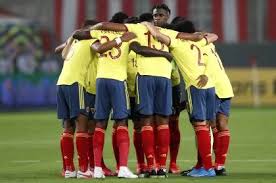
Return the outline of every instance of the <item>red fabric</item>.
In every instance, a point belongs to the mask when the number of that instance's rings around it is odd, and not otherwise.
[[[178,115],[176,116],[171,116],[169,120],[170,139],[170,163],[176,163],[177,157],[179,151],[180,139],[179,121],[179,117]]]
[[[90,168],[94,168],[94,159],[93,144],[93,135],[94,135],[93,133],[89,133],[88,136],[88,151],[89,165]]]
[[[211,148],[211,144],[210,133],[209,128],[205,125],[197,125],[199,126],[195,126],[194,128],[196,135],[197,139],[198,150],[202,159],[203,165],[203,167],[207,170],[211,168],[212,168],[212,163]]]
[[[119,149],[117,145],[117,132],[116,128],[113,128],[112,135],[112,145],[115,158],[117,166],[118,168],[119,166]]]
[[[94,133],[93,139],[93,143],[94,147],[93,145],[94,157],[94,165],[98,167],[101,167],[102,158],[104,142],[105,138],[105,130],[96,127]]]
[[[202,159],[200,156],[200,154],[198,150],[197,153],[197,162],[195,166],[196,169],[198,169],[202,167],[203,166]]]
[[[74,147],[73,134],[65,132],[62,134],[61,141],[61,151],[63,155],[64,165],[65,166],[64,170],[68,170],[72,171],[75,170],[74,163],[73,164],[74,151]]]
[[[86,133],[81,132],[77,132],[76,135],[76,145],[78,154],[79,170],[83,172],[86,172],[88,168],[88,134]]]
[[[140,132],[138,132],[134,130],[133,137],[133,141],[136,153],[137,160],[138,164],[145,164],[144,157],[144,153],[142,143],[142,133]]]
[[[218,136],[219,144],[218,144],[216,160],[215,161],[216,165],[221,166],[222,166],[226,163],[225,162],[227,156],[230,140],[230,134],[229,130],[224,130],[226,131],[222,131],[218,132]]]
[[[154,134],[152,126],[145,126],[143,127],[142,128],[142,135],[143,149],[147,160],[148,168],[151,169],[155,168],[154,165]]]
[[[170,142],[170,137],[169,126],[167,125],[159,125],[157,129],[157,136],[158,152],[158,156],[159,164],[160,168],[166,168],[166,163],[168,151],[169,146]]]
[[[63,165],[62,170],[65,171],[66,167],[65,162],[63,148],[62,144],[62,140],[63,138],[61,133],[60,143],[60,147],[62,159],[62,163]]]
[[[119,162],[120,166],[127,166],[128,162],[129,148],[130,142],[128,132],[128,128],[124,126],[120,126],[118,127],[117,128],[117,146],[119,150]]]

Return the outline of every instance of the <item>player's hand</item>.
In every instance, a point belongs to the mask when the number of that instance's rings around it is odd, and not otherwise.
[[[197,84],[198,87],[200,88],[204,87],[207,83],[208,81],[208,77],[205,75],[201,75],[196,79],[199,80]]]
[[[194,33],[195,36],[193,41],[199,41],[204,38],[205,34],[205,32],[198,32]]]
[[[125,32],[121,37],[122,42],[127,42],[135,38],[136,38],[136,34],[135,34],[132,32]]]

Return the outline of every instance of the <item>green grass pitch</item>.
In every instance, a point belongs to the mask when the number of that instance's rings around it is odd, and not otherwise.
[[[65,180],[60,175],[61,165],[59,147],[59,140],[61,131],[61,127],[54,111],[36,112],[18,112],[0,113],[0,182],[52,183],[59,182],[110,182],[114,183],[118,182],[122,183],[127,182],[154,182],[158,183],[165,182],[217,182],[221,183],[230,182],[246,182],[250,183],[271,182],[276,182],[276,108],[255,109],[245,108],[233,108],[231,112],[230,126],[232,136],[227,165],[228,176],[224,177],[206,178],[194,178],[169,175],[169,179],[148,179],[126,180],[118,179],[115,177],[102,180],[79,180],[75,179]],[[196,156],[193,131],[187,119],[186,111],[181,114],[181,146],[178,159],[182,169],[186,169],[192,166],[195,162]],[[111,125],[109,125],[106,140],[104,155],[105,160],[108,166],[114,170],[115,164],[111,144]],[[135,157],[133,144],[131,144],[131,149],[129,159],[129,166],[134,172],[135,168]],[[133,124],[130,121],[130,130]]]

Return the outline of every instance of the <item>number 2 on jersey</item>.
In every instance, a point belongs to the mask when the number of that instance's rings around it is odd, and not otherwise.
[[[197,62],[199,66],[206,66],[206,64],[202,62],[201,53],[201,52],[200,48],[193,44],[192,43],[190,48],[192,49],[190,50],[194,50],[194,48],[197,50],[198,54],[198,61]]]

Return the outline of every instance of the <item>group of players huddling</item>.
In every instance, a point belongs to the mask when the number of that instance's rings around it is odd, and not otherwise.
[[[82,28],[74,32],[66,42],[56,48],[56,53],[60,53],[65,61],[57,83],[57,108],[58,118],[62,119],[64,131],[61,136],[60,143],[63,165],[62,175],[66,178],[105,178],[105,176],[117,176],[121,178],[155,177],[166,178],[168,172],[185,176],[198,177],[212,177],[218,175],[226,175],[225,164],[230,138],[228,119],[230,108],[230,100],[234,96],[230,82],[226,74],[221,61],[213,43],[218,39],[217,34],[202,32],[196,32],[192,22],[182,17],[175,17],[171,24],[167,23],[171,12],[167,5],[161,4],[153,7],[152,12],[143,14],[139,17],[129,17],[121,12],[114,15],[110,22],[99,22],[92,20],[86,20]],[[180,134],[178,124],[180,113],[185,107],[187,103],[187,109],[191,123],[194,129],[197,149],[197,163],[192,169],[181,172],[176,162],[180,140]],[[116,172],[113,172],[105,166],[103,159],[103,150],[105,138],[105,133],[110,115],[113,122],[112,142],[116,163]],[[133,120],[133,142],[136,150],[137,164],[136,175],[128,169],[128,157],[130,143],[128,129],[128,119]],[[187,102],[182,103],[180,85],[181,75],[184,80],[187,97]],[[78,159],[78,171],[75,170],[74,161],[74,135]],[[170,160],[169,171],[165,170],[168,151],[170,151]],[[215,155],[215,164],[212,163],[212,148]],[[214,142],[211,148],[211,134]]]

